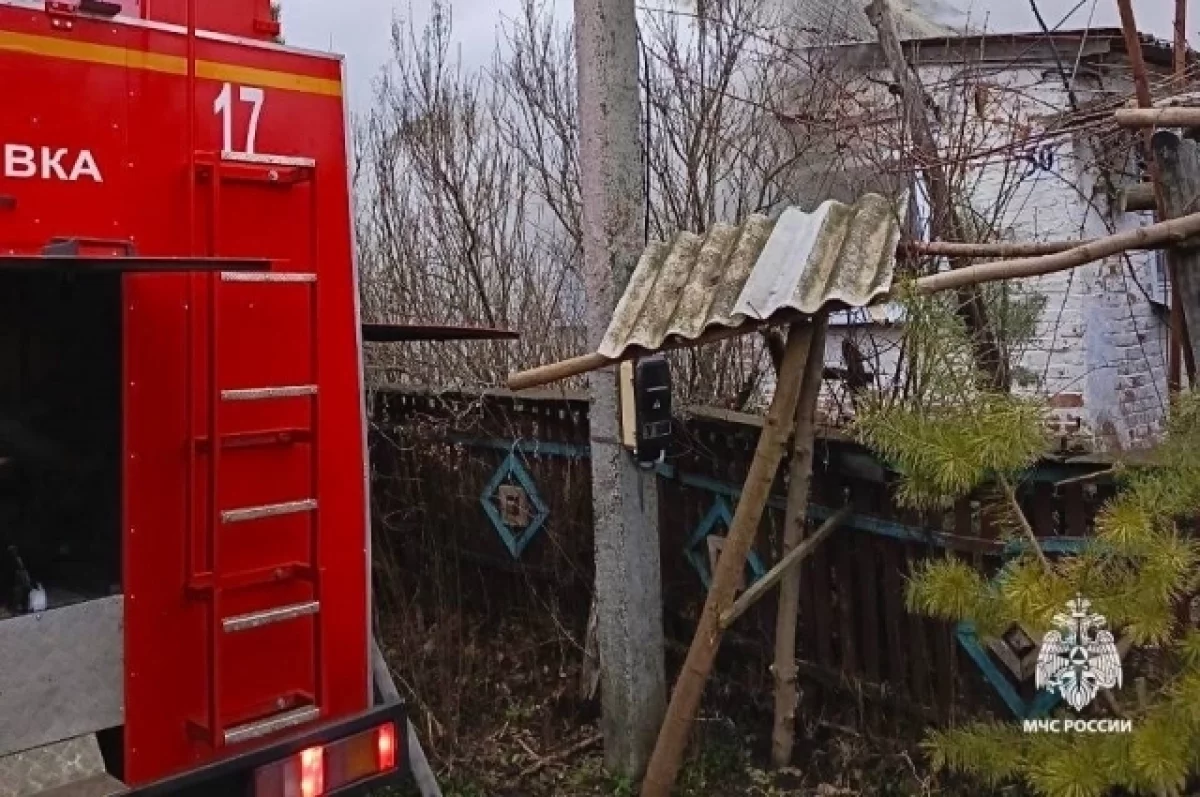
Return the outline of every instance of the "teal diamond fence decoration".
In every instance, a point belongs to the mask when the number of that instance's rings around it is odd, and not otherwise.
[[[1031,701],[1026,702],[1009,679],[994,662],[979,638],[972,623],[960,622],[956,630],[956,635],[959,643],[976,664],[985,678],[1017,719],[1036,719],[1045,717],[1059,703],[1059,697],[1056,693],[1040,689]]]
[[[1008,676],[1004,674],[978,635],[973,625],[968,622],[960,622],[955,630],[958,643],[971,658],[997,694],[1006,704],[1014,716],[1019,719],[1036,719],[1045,717],[1061,700],[1057,693],[1039,689],[1032,699],[1026,702]],[[1063,537],[1059,538],[1042,538],[1038,543],[1045,553],[1075,553],[1083,549],[1089,542],[1086,538]],[[1022,541],[1012,541],[1005,547],[1004,556],[1008,559],[1018,554],[1028,546]]]
[[[517,458],[514,452],[510,452],[501,464],[481,494],[480,502],[493,527],[514,559],[520,559],[523,552],[538,534],[549,515],[549,509],[541,497],[531,476]],[[497,494],[500,487],[512,479],[521,487],[534,511],[527,525],[523,527],[509,526],[504,520],[497,506]]]
[[[727,530],[732,520],[732,511],[725,499],[718,496],[708,512],[699,524],[685,546],[684,555],[698,574],[706,589],[710,588],[712,575],[709,568],[709,560],[705,544],[706,538],[717,530],[719,523]],[[752,550],[747,557],[747,572],[746,585],[748,586],[764,575],[766,571],[757,553]]]

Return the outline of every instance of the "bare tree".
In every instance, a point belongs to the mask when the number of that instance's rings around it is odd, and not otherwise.
[[[518,17],[504,23],[501,45],[488,69],[466,73],[451,52],[451,18],[446,6],[438,4],[422,32],[408,22],[394,25],[394,62],[378,85],[376,107],[359,128],[362,194],[358,217],[366,312],[376,318],[468,321],[515,328],[523,334],[519,344],[407,347],[402,356],[375,352],[371,364],[376,379],[404,379],[436,384],[497,382],[508,370],[580,352],[583,345],[581,323],[579,170],[572,31],[537,0],[526,0]],[[710,0],[701,15],[674,9],[644,10],[640,15],[646,124],[644,148],[649,190],[648,227],[655,238],[668,238],[681,230],[704,233],[715,223],[740,223],[748,213],[772,213],[795,200],[796,169],[805,156],[805,138],[780,126],[776,115],[794,95],[797,66],[770,56],[776,20],[751,0]],[[771,373],[763,345],[745,340],[674,356],[682,400],[748,408],[770,393]]]
[[[532,197],[530,183],[536,179],[504,133],[510,109],[484,73],[465,73],[451,51],[451,20],[448,8],[436,3],[430,23],[419,33],[411,24],[393,24],[394,62],[378,84],[376,107],[359,129],[364,172],[358,224],[366,314],[379,319],[470,323],[521,330],[523,339],[517,344],[472,344],[405,347],[401,374],[394,353],[374,352],[372,368],[383,368],[384,378],[489,383],[499,382],[513,364],[552,358],[577,350],[581,342],[578,325],[576,258],[553,224],[547,230]]]
[[[450,10],[439,2],[423,30],[408,22],[394,25],[394,61],[378,83],[376,106],[359,126],[359,233],[366,313],[380,319],[481,323],[518,329],[523,339],[515,343],[391,347],[371,354],[373,379],[434,384],[497,384],[509,371],[582,352],[578,137],[572,33],[543,0],[524,0],[520,15],[503,23],[500,46],[486,69],[464,70],[453,52]],[[867,189],[892,194],[909,188],[916,208],[929,206],[888,76],[842,60],[839,49],[814,46],[819,33],[752,0],[707,0],[695,7],[676,5],[640,10],[649,236],[666,240],[682,229],[702,233],[719,223],[741,223],[749,213],[773,214],[786,203],[811,208],[828,197],[851,201]],[[1035,239],[1052,231],[1038,228],[1038,183],[1078,181],[1096,155],[1095,109],[1064,113],[1047,93],[1042,73],[988,63],[964,48],[960,59],[922,68],[940,156],[965,233],[975,240]],[[741,339],[671,354],[681,402],[759,409],[774,388],[771,361],[759,339]],[[830,359],[842,359],[848,387],[906,391],[915,384],[904,366],[904,331],[868,323],[847,327],[834,318]],[[1062,317],[1048,306],[1033,337],[1012,327],[1029,323],[1028,289],[1005,288],[990,298],[998,306],[992,330],[1020,390],[1046,387],[1047,358],[1026,356],[1030,347],[1054,350]],[[853,395],[827,395],[826,407],[851,413]],[[933,257],[903,264],[917,273],[939,266]],[[1081,231],[1088,213],[1081,211],[1074,222]],[[1097,199],[1081,193],[1080,209]]]

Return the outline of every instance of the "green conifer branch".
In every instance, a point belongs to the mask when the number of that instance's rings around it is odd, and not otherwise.
[[[1043,797],[1101,797],[1123,788],[1128,794],[1179,795],[1189,775],[1200,773],[1200,631],[1180,627],[1176,606],[1200,588],[1200,545],[1181,530],[1200,508],[1200,395],[1182,395],[1173,409],[1162,446],[1148,460],[1116,467],[1120,490],[1097,514],[1095,540],[1080,552],[1049,560],[1020,508],[1017,490],[1020,475],[1044,453],[1043,406],[1004,395],[981,394],[963,372],[970,373],[969,342],[950,307],[932,301],[910,303],[907,348],[912,353],[907,393],[867,398],[854,430],[898,475],[897,501],[916,508],[945,508],[970,495],[990,505],[1024,548],[990,580],[964,562],[950,557],[932,559],[915,566],[905,596],[910,610],[948,621],[971,621],[982,636],[997,636],[1016,623],[1035,635],[1049,628],[1066,602],[1078,594],[1088,597],[1116,635],[1138,646],[1156,646],[1150,669],[1138,673],[1138,699],[1108,694],[1108,709],[1135,723],[1129,734],[1025,734],[1017,723],[979,723],[928,732],[924,746],[935,768],[969,775],[992,787],[1019,782]]]

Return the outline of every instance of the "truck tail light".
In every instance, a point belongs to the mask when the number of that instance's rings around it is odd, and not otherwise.
[[[298,754],[257,769],[254,773],[254,797],[319,797],[325,794],[325,752],[323,748],[311,747]]]
[[[324,753],[321,747],[313,747],[305,750],[300,754],[301,784],[301,797],[320,797],[324,792]]]
[[[385,774],[395,769],[397,762],[397,729],[393,721],[325,745],[307,748],[298,754],[260,768],[256,771],[254,797],[318,797],[372,777]]]
[[[320,745],[305,749],[298,754],[258,769],[255,773],[255,797],[321,797],[325,792],[325,751]]]
[[[377,741],[378,763],[381,770],[394,769],[396,753],[395,724],[388,723],[377,730]]]

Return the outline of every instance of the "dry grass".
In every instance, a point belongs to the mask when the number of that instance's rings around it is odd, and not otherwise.
[[[579,699],[580,641],[586,620],[586,600],[559,612],[548,611],[544,587],[519,583],[519,577],[476,572],[461,579],[480,588],[462,595],[451,605],[409,603],[406,613],[381,617],[385,650],[447,797],[549,797],[554,794],[593,797],[637,794],[634,784],[604,773],[598,727],[598,703]],[[770,735],[770,692],[764,689],[766,666],[749,644],[721,662],[707,695],[688,761],[675,792],[682,797],[781,797],[785,795],[915,797],[964,793],[930,775],[918,749],[919,727],[898,728],[884,713],[848,696],[823,695],[814,684],[804,684],[794,769],[765,772]],[[668,667],[676,668],[684,640],[673,640]]]

